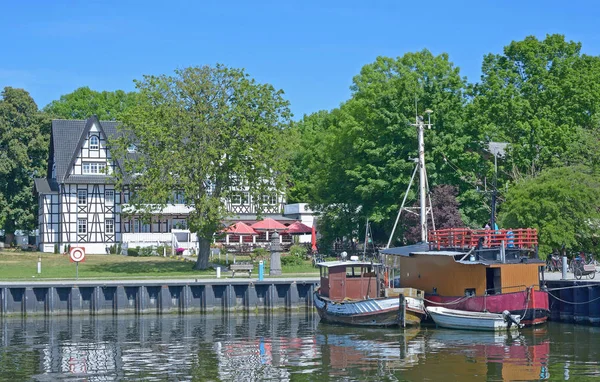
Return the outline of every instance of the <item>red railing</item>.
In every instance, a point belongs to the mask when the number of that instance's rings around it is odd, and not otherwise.
[[[469,249],[477,246],[481,239],[483,248],[500,247],[504,241],[504,245],[509,248],[516,248],[533,249],[538,245],[537,234],[537,230],[532,228],[488,230],[484,229],[454,228],[448,229],[433,230],[429,232],[429,240],[431,249],[454,248]]]

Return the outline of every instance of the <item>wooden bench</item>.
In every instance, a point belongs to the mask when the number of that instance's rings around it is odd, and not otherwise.
[[[251,277],[251,274],[253,270],[254,265],[249,263],[238,263],[234,264],[231,264],[229,268],[232,273],[231,277],[235,277],[235,273],[238,272],[246,272],[248,273],[248,277]]]

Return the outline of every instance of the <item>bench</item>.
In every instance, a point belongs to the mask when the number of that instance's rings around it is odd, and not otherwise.
[[[249,263],[238,263],[234,264],[231,264],[229,268],[232,273],[232,277],[235,277],[235,273],[238,272],[246,272],[248,273],[248,277],[251,277],[251,274],[253,270],[254,265]]]

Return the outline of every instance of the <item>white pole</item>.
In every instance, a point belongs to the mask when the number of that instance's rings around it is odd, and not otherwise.
[[[421,235],[421,242],[426,243],[427,241],[427,231],[426,208],[426,186],[425,163],[424,131],[424,126],[422,117],[417,117],[418,140],[419,152],[419,172],[420,206],[420,213]]]
[[[402,210],[404,209],[404,207],[410,188],[411,187],[414,180],[414,178],[419,167],[418,164],[415,167],[406,191],[400,208],[394,225],[387,244],[385,248],[389,248],[400,218]]]

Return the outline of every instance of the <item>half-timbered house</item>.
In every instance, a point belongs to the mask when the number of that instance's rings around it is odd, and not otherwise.
[[[116,189],[113,173],[121,170],[121,162],[112,157],[107,142],[118,134],[116,121],[99,121],[95,116],[85,120],[53,120],[52,124],[47,177],[35,180],[35,186],[39,199],[39,249],[44,252],[63,251],[66,245],[85,247],[88,253],[104,253],[107,247],[120,243],[129,243],[135,246],[147,243],[172,243],[172,229],[186,229],[190,208],[186,206],[182,195],[175,190],[169,204],[148,221],[124,216],[129,198],[129,192]],[[258,212],[255,204],[247,192],[241,191],[225,202],[227,207],[237,219],[248,220]],[[280,191],[271,195],[263,196],[263,217],[272,217],[278,220],[292,220],[283,216],[284,196]],[[191,243],[196,241],[195,235],[188,236]]]

